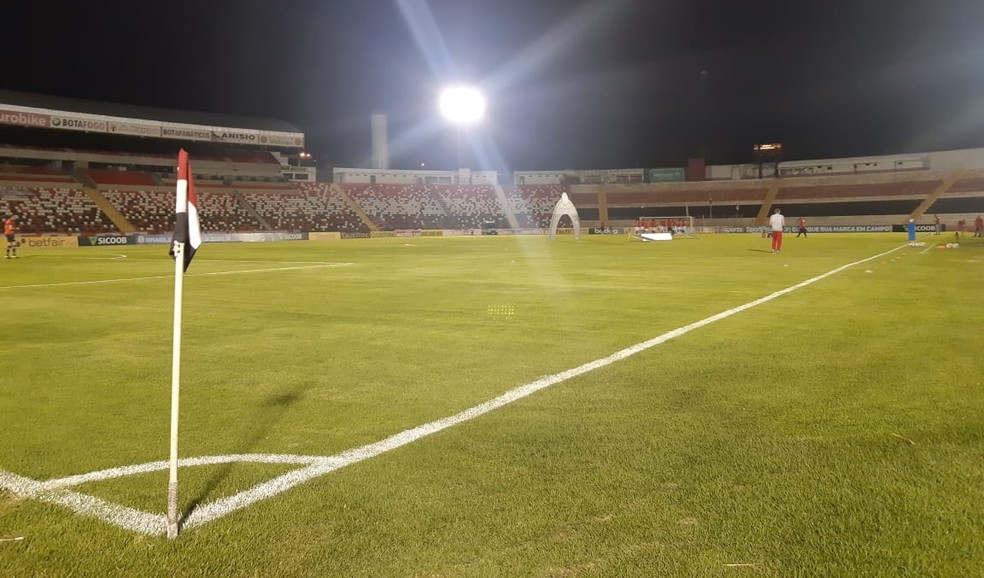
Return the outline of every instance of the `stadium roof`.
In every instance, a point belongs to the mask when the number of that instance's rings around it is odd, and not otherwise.
[[[59,111],[92,114],[136,119],[209,126],[218,126],[259,130],[302,133],[301,129],[287,122],[278,119],[249,117],[131,105],[86,100],[4,90],[0,90],[0,104],[47,109]]]

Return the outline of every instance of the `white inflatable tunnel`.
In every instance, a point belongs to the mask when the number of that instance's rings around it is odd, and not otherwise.
[[[549,230],[549,238],[552,240],[556,238],[556,233],[559,221],[562,216],[566,215],[570,217],[573,225],[574,233],[576,239],[580,239],[580,227],[579,216],[575,207],[568,197],[567,193],[563,193],[561,198],[555,206],[551,219]]]

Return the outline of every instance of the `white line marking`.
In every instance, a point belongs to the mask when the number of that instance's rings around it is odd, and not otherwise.
[[[114,468],[63,478],[50,480],[40,483],[40,489],[47,490],[73,486],[85,483],[167,470],[169,466],[169,461],[160,461],[137,465]],[[308,464],[321,458],[317,456],[304,456],[284,454],[239,454],[234,456],[212,456],[180,459],[179,466],[190,466],[215,465],[238,462],[289,464]]]
[[[136,281],[170,279],[175,275],[163,275],[88,281],[83,281],[5,286],[0,286],[0,290],[8,289],[39,288],[109,284]],[[288,267],[281,267],[257,269],[224,271],[218,272],[186,274],[186,277],[200,277],[272,272],[341,267],[349,266],[354,263],[321,263],[323,264]]]
[[[201,457],[178,460],[180,466],[210,465],[237,462],[288,463],[304,466],[237,494],[199,506],[182,519],[182,528],[191,528],[204,525],[252,504],[274,496],[320,476],[398,448],[505,406],[541,390],[619,361],[700,328],[765,303],[834,275],[854,266],[883,257],[905,247],[901,246],[877,255],[842,266],[766,296],[687,325],[569,370],[541,378],[456,414],[403,431],[377,442],[352,449],[333,456],[303,456],[284,454],[253,454]],[[17,475],[0,469],[0,486],[18,495],[64,506],[80,514],[101,519],[125,529],[148,535],[163,536],[167,533],[167,516],[144,512],[64,489],[83,483],[163,470],[168,466],[166,460],[105,470],[41,482]]]
[[[229,275],[249,273],[256,273],[299,270],[304,270],[324,268],[342,267],[352,265],[352,263],[322,263],[324,264],[287,267],[256,269],[224,271],[220,272],[202,273],[187,275],[192,277],[205,276],[214,276]]]
[[[322,261],[292,261],[270,260],[244,260],[222,259],[208,258],[205,262],[212,263],[248,263],[252,264],[271,263],[297,265],[304,265],[308,264],[315,265],[323,265],[326,263]],[[142,260],[155,260],[153,259],[147,258]]]
[[[151,535],[166,533],[166,517],[162,514],[151,514],[127,507],[107,502],[98,498],[75,492],[64,490],[45,491],[41,482],[0,470],[0,486],[20,496],[63,506],[80,514],[101,519],[122,528],[144,534]]]

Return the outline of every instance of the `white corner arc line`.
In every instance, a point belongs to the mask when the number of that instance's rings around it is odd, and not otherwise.
[[[181,466],[205,465],[234,462],[290,463],[304,466],[257,485],[243,492],[202,505],[187,515],[182,522],[184,529],[201,526],[262,500],[272,497],[317,477],[393,450],[505,406],[541,390],[619,361],[700,328],[770,301],[853,267],[888,255],[904,247],[900,247],[845,265],[755,300],[719,313],[571,369],[535,380],[456,414],[403,431],[377,442],[351,449],[333,456],[309,456],[262,454],[199,457],[179,460]],[[125,529],[148,535],[166,535],[165,515],[144,512],[64,489],[81,483],[167,469],[166,461],[110,469],[42,482],[23,477],[0,469],[0,487],[19,495],[61,505],[83,515],[99,518]]]

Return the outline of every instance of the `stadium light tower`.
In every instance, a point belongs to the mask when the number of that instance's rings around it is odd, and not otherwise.
[[[440,94],[438,104],[439,111],[446,120],[457,128],[457,145],[458,167],[462,169],[462,131],[466,128],[480,123],[484,117],[486,106],[486,100],[484,96],[478,89],[468,86],[459,85],[446,88]]]

